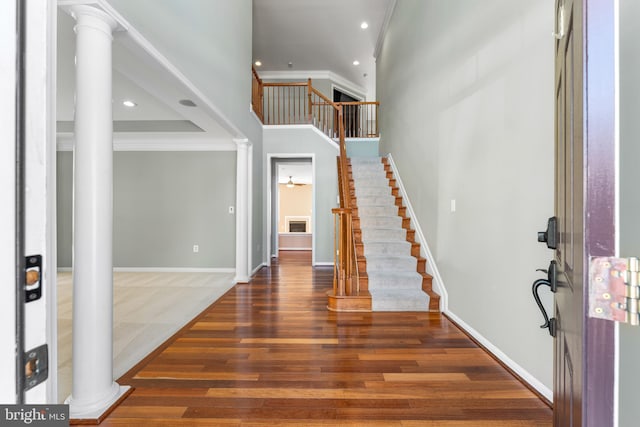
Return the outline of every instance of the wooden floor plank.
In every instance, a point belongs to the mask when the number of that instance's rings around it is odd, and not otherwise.
[[[436,313],[336,313],[326,310],[326,293],[332,286],[332,268],[311,268],[309,253],[281,253],[281,258],[270,267],[262,269],[249,284],[238,285],[120,380],[121,384],[130,384],[136,389],[102,424],[108,426],[303,426],[413,427],[417,426],[452,427],[534,427],[551,426],[552,410],[444,317]]]

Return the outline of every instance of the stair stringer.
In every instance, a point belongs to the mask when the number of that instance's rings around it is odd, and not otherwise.
[[[440,297],[440,311],[444,312],[448,310],[448,294],[444,283],[437,267],[436,261],[431,252],[427,241],[423,233],[411,204],[410,199],[404,186],[399,172],[391,154],[390,153],[382,160],[387,159],[389,165],[396,181],[396,185],[398,192],[397,196],[401,196],[406,209],[406,216],[411,219],[411,224],[415,232],[415,241],[420,243],[421,257],[428,259],[429,261],[426,266],[427,273],[432,276],[432,283],[433,291],[437,293]]]

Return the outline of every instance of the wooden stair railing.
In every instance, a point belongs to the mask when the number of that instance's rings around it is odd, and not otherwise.
[[[371,311],[371,297],[368,291],[360,289],[355,243],[353,231],[353,209],[351,201],[350,176],[346,153],[345,131],[343,117],[343,107],[328,100],[320,94],[324,101],[335,108],[337,113],[337,126],[340,144],[340,155],[337,159],[338,180],[340,207],[331,210],[334,215],[334,277],[333,290],[328,293],[328,309],[332,311]]]
[[[260,120],[260,121],[264,123],[263,102],[264,91],[263,87],[263,83],[256,71],[254,67],[252,67],[252,108],[254,112]]]

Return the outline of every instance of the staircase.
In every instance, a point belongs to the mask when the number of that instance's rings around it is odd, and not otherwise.
[[[439,296],[432,291],[432,277],[426,273],[426,260],[420,256],[420,244],[415,241],[415,230],[410,229],[410,219],[406,217],[406,209],[402,204],[402,198],[398,193],[392,171],[385,158],[373,157],[355,157],[350,159],[351,193],[354,209],[354,233],[360,288],[369,290],[373,311],[439,311]]]

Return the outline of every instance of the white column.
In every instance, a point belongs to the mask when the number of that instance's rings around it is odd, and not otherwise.
[[[248,154],[247,165],[248,171],[247,175],[248,183],[248,193],[247,222],[248,226],[247,235],[247,273],[249,277],[251,277],[253,268],[253,258],[252,254],[253,236],[252,230],[253,218],[253,145],[250,144],[248,148]]]
[[[72,395],[66,400],[70,405],[70,418],[98,418],[129,388],[119,386],[113,379],[113,284],[112,261],[112,177],[113,173],[112,128],[112,32],[117,26],[117,22],[103,11],[90,6],[73,6],[70,13],[76,20],[76,84],[73,210],[73,379]]]
[[[250,144],[247,139],[234,139],[237,146],[237,168],[236,191],[236,274],[235,281],[239,283],[248,283],[250,279],[248,272],[248,230],[249,226],[248,219],[248,193],[249,180],[248,177],[248,154]]]

